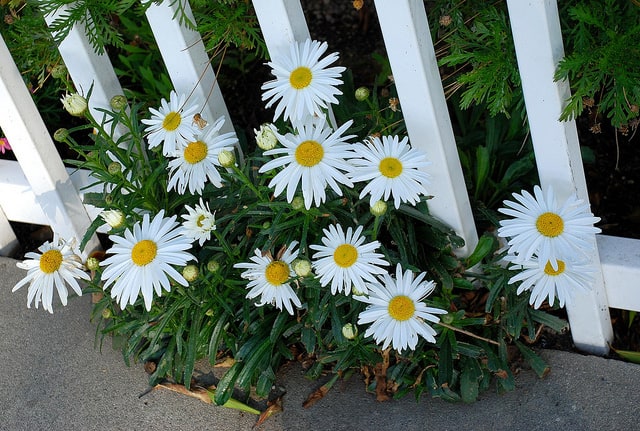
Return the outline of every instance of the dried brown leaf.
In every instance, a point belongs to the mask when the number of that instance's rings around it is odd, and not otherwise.
[[[275,414],[283,411],[283,407],[282,396],[281,396],[267,403],[267,409],[261,413],[257,421],[254,425],[254,428],[261,425],[265,421],[270,417]]]
[[[204,388],[196,386],[192,390],[188,390],[184,385],[171,383],[160,383],[153,388],[163,388],[185,395],[199,399],[204,402],[208,404],[212,404],[211,398],[207,390]]]

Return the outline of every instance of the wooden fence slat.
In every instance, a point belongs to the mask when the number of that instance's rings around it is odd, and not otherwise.
[[[278,53],[288,54],[290,45],[294,42],[302,42],[310,37],[310,35],[301,4],[299,0],[253,0],[253,4],[267,48],[272,58]]]
[[[72,238],[82,239],[91,221],[76,190],[73,185],[58,154],[44,123],[1,35],[0,36],[0,109],[0,126],[11,143],[13,151],[29,182],[39,204],[46,216],[52,229],[68,240]],[[92,250],[100,246],[96,236],[87,245],[86,250]]]
[[[92,115],[99,123],[105,115],[95,108],[110,109],[110,101],[113,96],[122,95],[123,91],[113,68],[110,60],[106,54],[97,54],[87,39],[85,27],[79,23],[74,26],[66,37],[59,45],[58,49],[61,55],[78,92],[85,97],[91,87],[92,93],[89,102],[89,108]],[[44,17],[49,26],[66,11],[66,6],[63,5],[55,12]]]
[[[432,163],[427,169],[431,176],[431,183],[429,188],[435,197],[428,202],[430,213],[448,223],[465,241],[465,247],[454,251],[461,256],[468,256],[473,250],[477,242],[477,234],[458,154],[429,28],[423,0],[405,0],[399,1],[377,0],[375,3],[400,102],[400,106],[407,128],[411,145],[426,152],[427,156]]]
[[[562,122],[558,119],[570,93],[569,82],[553,82],[553,76],[558,63],[564,54],[557,4],[555,0],[535,0],[531,1],[509,0],[507,2],[530,128],[541,186],[552,186],[559,199],[563,200],[575,192],[580,200],[589,201],[575,122],[571,121]],[[613,335],[602,273],[594,235],[594,251],[591,262],[597,272],[593,290],[587,294],[579,294],[571,304],[567,304],[567,310],[571,325],[571,331],[576,347],[593,353],[604,354],[608,351]]]
[[[190,100],[194,100],[204,107],[201,116],[211,124],[221,116],[225,116],[225,122],[220,133],[235,132],[229,114],[200,34],[196,31],[180,24],[178,17],[178,6],[176,1],[172,6],[170,1],[166,0],[160,4],[152,3],[145,14],[150,24],[175,90],[180,94],[192,95]],[[188,2],[183,2],[184,12],[191,22],[195,22]]]

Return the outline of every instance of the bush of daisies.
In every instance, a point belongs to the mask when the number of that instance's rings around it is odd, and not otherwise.
[[[292,45],[290,51],[268,63],[274,77],[262,86],[266,108],[274,111],[273,123],[256,125],[253,138],[222,132],[226,118],[202,118],[202,101],[172,92],[150,106],[116,96],[100,122],[87,112],[87,99],[74,93],[61,100],[69,113],[88,119],[86,126],[57,130],[54,138],[71,146],[80,156],[75,165],[90,170],[101,193],[86,193],[86,202],[103,209],[83,238],[55,238],[17,264],[29,272],[13,289],[28,285],[27,305],[53,312],[54,296],[65,306],[69,295],[97,294],[92,317],[97,323],[98,337],[115,336],[122,340],[123,359],[147,363],[152,385],[167,379],[190,386],[196,361],[202,358],[231,365],[216,386],[215,403],[226,403],[235,387],[267,397],[282,363],[300,360],[310,378],[328,374],[346,378],[357,372],[379,399],[424,393],[451,400],[471,401],[494,384],[499,391],[514,388],[514,356],[525,360],[541,376],[549,369],[531,348],[544,326],[562,332],[567,322],[546,311],[570,301],[574,291],[589,289],[594,275],[587,265],[596,221],[585,204],[574,199],[558,203],[552,190],[516,193],[501,211],[508,216],[496,232],[484,234],[472,256],[458,259],[453,251],[464,243],[444,222],[429,215],[428,199],[439,192],[430,188],[428,155],[410,145],[392,83],[385,88],[353,88],[352,79],[325,43],[308,40]],[[84,243],[98,230],[107,231],[105,251],[84,250]]]

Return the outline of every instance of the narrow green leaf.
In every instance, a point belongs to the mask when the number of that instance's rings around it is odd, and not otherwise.
[[[633,363],[640,364],[640,352],[633,351],[619,350],[615,349],[612,346],[611,349],[618,355],[624,359],[628,361]]]
[[[515,339],[515,343],[518,348],[527,362],[540,378],[545,377],[549,373],[550,369],[547,363],[538,355],[532,350],[519,341]]]

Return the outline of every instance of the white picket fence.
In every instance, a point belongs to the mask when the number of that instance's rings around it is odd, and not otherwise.
[[[477,244],[477,236],[447,108],[423,1],[419,0],[376,0],[375,4],[411,143],[426,151],[431,161],[432,188],[439,193],[428,203],[432,213],[449,224],[467,243],[458,254],[467,256]],[[89,183],[87,172],[69,172],[64,166],[4,42],[0,37],[0,125],[10,141],[18,162],[0,160],[0,253],[6,254],[17,241],[7,220],[49,225],[64,237],[81,237],[97,210],[83,205],[81,188]],[[563,104],[569,93],[568,82],[553,82],[554,69],[564,54],[556,2],[552,0],[507,0],[541,186],[552,184],[561,199],[574,192],[582,199],[588,199],[575,122],[558,122]],[[587,352],[605,354],[613,337],[608,307],[640,311],[640,299],[637,284],[640,279],[640,240],[598,235],[596,252],[591,263],[601,270],[591,293],[582,295],[567,309],[575,345]],[[176,10],[165,0],[161,5],[154,4],[148,9],[147,16],[175,89],[188,94],[193,90],[203,101],[216,81],[199,34],[174,21]],[[84,29],[76,26],[58,48],[77,88],[85,92],[93,86],[90,108],[96,118],[102,118],[96,108],[107,107],[112,96],[123,93],[108,56],[95,54],[85,36]],[[269,52],[273,54],[309,37],[308,27],[299,0],[252,0]],[[202,114],[204,118],[229,117],[223,97],[217,85]],[[47,16],[47,22],[52,23],[56,16]],[[233,131],[231,123],[227,122],[227,131]],[[98,246],[96,239],[88,247]]]

